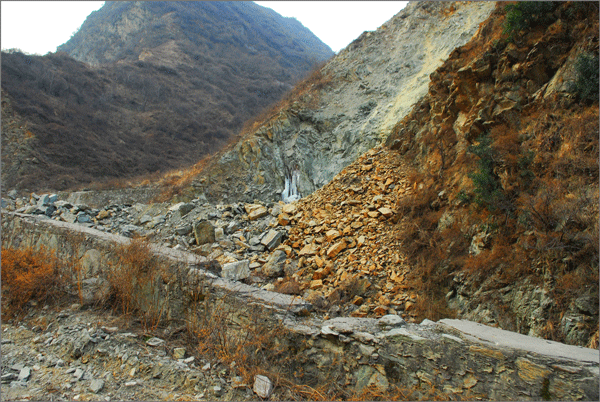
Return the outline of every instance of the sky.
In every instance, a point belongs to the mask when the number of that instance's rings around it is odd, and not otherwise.
[[[1,15],[1,50],[17,48],[26,53],[43,55],[49,52],[56,52],[56,47],[66,42],[81,25],[89,14],[102,6],[105,2],[89,1],[2,1],[0,5]],[[259,5],[270,8],[286,17],[294,17],[309,29],[336,53],[354,40],[364,31],[374,31],[398,12],[409,2],[406,1],[256,1]]]

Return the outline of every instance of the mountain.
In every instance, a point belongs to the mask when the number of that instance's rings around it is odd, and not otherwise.
[[[279,105],[248,126],[238,142],[198,164],[195,169],[165,178],[170,202],[193,197],[221,202],[271,202],[294,196],[294,182],[303,198],[289,206],[274,225],[287,233],[286,256],[296,265],[276,286],[297,288],[304,298],[333,316],[349,314],[361,317],[400,313],[411,320],[458,317],[526,334],[581,346],[598,348],[599,208],[598,5],[572,2],[474,3],[413,3],[377,31],[364,34],[291,92]],[[464,39],[444,57],[436,52],[446,41]]]
[[[215,201],[227,196],[229,200],[280,200],[286,187],[296,176],[297,190],[302,196],[306,196],[327,183],[347,165],[369,149],[385,140],[396,122],[409,112],[413,104],[426,94],[430,75],[447,57],[453,49],[466,43],[479,28],[479,24],[489,16],[494,4],[487,2],[448,3],[444,2],[411,2],[408,6],[374,32],[366,32],[296,87],[285,99],[246,126],[237,142],[188,172],[183,172],[179,179],[182,193],[195,194],[203,191],[209,200]]]
[[[54,54],[35,56],[14,52],[2,52],[2,142],[8,148],[28,152],[2,155],[2,188],[62,190],[85,184],[149,174],[191,165],[204,155],[219,149],[238,133],[244,122],[278,99],[300,79],[334,53],[296,20],[282,17],[270,10],[250,2],[107,2],[104,6],[90,15],[77,33]],[[19,121],[19,125],[5,126],[4,122]]]

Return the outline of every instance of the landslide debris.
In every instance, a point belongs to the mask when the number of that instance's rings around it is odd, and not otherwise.
[[[598,346],[598,307],[590,301],[598,299],[598,100],[584,100],[574,95],[571,83],[577,82],[576,62],[582,54],[598,55],[597,8],[567,3],[555,4],[545,22],[519,32],[512,43],[503,36],[505,9],[501,3],[469,43],[454,50],[446,62],[432,74],[428,94],[395,128],[387,143],[392,149],[374,149],[345,169],[327,186],[298,202],[299,212],[288,243],[304,261],[294,279],[313,292],[307,297],[332,303],[350,286],[350,302],[359,307],[355,315],[382,314],[394,310],[418,319],[456,316],[539,337],[590,347]]]

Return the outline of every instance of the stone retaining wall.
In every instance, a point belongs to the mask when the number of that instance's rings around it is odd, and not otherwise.
[[[436,323],[427,321],[420,324],[408,324],[398,316],[385,316],[379,319],[367,318],[337,318],[325,320],[310,313],[312,305],[299,298],[267,291],[238,282],[223,279],[207,270],[212,263],[201,256],[173,249],[152,246],[151,250],[160,259],[163,275],[150,286],[140,290],[140,297],[150,309],[159,305],[169,320],[185,320],[197,306],[198,294],[207,303],[218,304],[221,312],[225,302],[242,322],[250,309],[238,307],[251,305],[260,309],[265,325],[283,324],[287,330],[280,342],[288,345],[289,355],[284,369],[291,373],[303,372],[300,382],[312,385],[334,380],[340,387],[358,392],[368,389],[381,393],[393,385],[418,391],[424,399],[434,390],[454,399],[536,400],[543,399],[598,400],[599,374],[599,351],[544,340],[460,320],[442,320]],[[2,247],[20,248],[45,246],[56,250],[58,256],[66,261],[79,262],[83,269],[82,281],[85,286],[85,297],[91,300],[101,295],[107,264],[114,260],[114,244],[126,244],[129,239],[73,224],[28,215],[2,213]]]

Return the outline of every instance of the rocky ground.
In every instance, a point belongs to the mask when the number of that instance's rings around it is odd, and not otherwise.
[[[25,318],[17,322],[3,322],[1,335],[2,359],[1,391],[3,400],[120,400],[258,400],[269,395],[277,399],[289,399],[282,389],[274,388],[268,379],[266,383],[245,384],[232,367],[204,359],[185,343],[185,328],[170,327],[148,331],[130,317],[114,316],[107,312],[82,309],[78,303],[64,308],[45,306],[31,309]]]
[[[59,200],[52,194],[2,200],[7,209],[23,213],[40,215],[130,237],[141,236],[168,247],[193,251],[218,262],[223,276],[256,284],[270,290],[301,295],[330,316],[349,315],[361,317],[400,313],[410,310],[417,296],[404,293],[403,278],[408,267],[403,265],[403,257],[394,251],[394,233],[381,224],[395,215],[394,207],[398,198],[410,193],[411,189],[394,160],[394,153],[384,148],[376,148],[366,154],[318,193],[296,203],[211,204],[199,198],[188,203],[122,204],[95,208]],[[373,155],[384,156],[390,161],[373,168]],[[335,193],[336,197],[323,199]],[[409,321],[411,315],[403,314]]]

